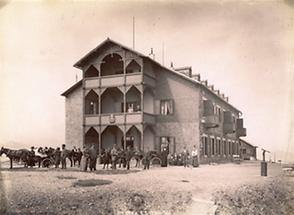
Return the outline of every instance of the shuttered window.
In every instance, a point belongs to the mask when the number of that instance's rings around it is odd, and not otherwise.
[[[173,100],[161,100],[160,103],[160,114],[163,115],[169,115],[173,114],[174,111],[173,108],[174,110],[173,105]]]

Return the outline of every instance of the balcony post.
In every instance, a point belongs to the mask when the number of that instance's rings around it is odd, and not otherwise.
[[[123,136],[124,140],[123,145],[124,150],[126,150],[126,133],[127,133],[126,129],[126,125],[124,125],[124,129]]]
[[[142,123],[142,127],[141,138],[141,143],[139,149],[140,147],[140,151],[141,149],[144,153],[144,126]]]
[[[99,155],[101,155],[101,154],[102,150],[101,152],[102,149],[101,145],[102,147],[102,137],[101,128],[99,125],[99,131],[98,136],[99,140],[98,141]]]

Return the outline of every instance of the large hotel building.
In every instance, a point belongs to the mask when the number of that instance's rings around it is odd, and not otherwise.
[[[114,143],[123,148],[129,146],[142,151],[156,150],[160,151],[162,146],[168,146],[169,153],[180,153],[185,146],[190,151],[194,145],[198,147],[200,163],[230,161],[235,154],[240,154],[240,137],[246,136],[246,130],[243,126],[243,120],[241,116],[241,111],[228,102],[227,98],[206,81],[202,81],[199,74],[193,74],[191,67],[175,68],[167,68],[150,58],[110,39],[107,39],[78,61],[73,67],[83,70],[83,79],[61,94],[65,97],[66,127],[66,143],[68,147],[88,145],[94,144],[100,154],[103,149],[110,149]]]

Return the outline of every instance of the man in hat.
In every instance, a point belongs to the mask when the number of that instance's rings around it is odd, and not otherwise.
[[[112,149],[111,150],[110,155],[111,153],[111,157],[112,165],[111,164],[112,168],[112,169],[116,169],[116,162],[118,153],[117,149],[116,144],[114,144]]]
[[[61,159],[61,163],[62,167],[60,168],[65,169],[66,169],[66,158],[67,154],[66,145],[64,144],[62,144]]]

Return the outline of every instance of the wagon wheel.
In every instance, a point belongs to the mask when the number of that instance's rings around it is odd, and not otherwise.
[[[51,167],[54,163],[54,161],[50,158],[46,158],[42,160],[41,165],[43,167],[50,168],[50,165]]]
[[[130,160],[130,168],[135,168],[140,166],[141,161],[139,159],[138,166],[136,166],[137,163],[136,158],[134,155]]]
[[[162,162],[160,158],[159,157],[155,157],[151,159],[150,162],[150,166],[153,167],[160,167]]]

